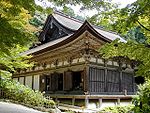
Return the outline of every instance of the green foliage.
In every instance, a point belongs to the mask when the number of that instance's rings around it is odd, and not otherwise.
[[[150,16],[148,14],[150,11],[150,6],[149,8],[150,2],[149,0],[138,0],[133,3],[128,5],[124,8],[121,9],[117,8],[117,7],[110,10],[106,10],[101,12],[102,11],[98,11],[98,13],[94,15],[90,18],[87,19],[92,23],[96,25],[103,26],[108,30],[111,30],[121,34],[122,35],[126,35],[128,31],[132,30],[130,29],[135,29],[135,27],[139,26],[141,27],[140,32],[144,34],[144,36],[148,38],[148,42],[150,42],[149,38],[147,37],[150,37]],[[141,36],[137,37],[140,38],[140,37]]]
[[[135,97],[133,101],[134,105],[135,103],[135,107],[134,110],[135,108],[135,113],[149,113],[150,111],[150,80],[147,80],[144,84],[139,86],[139,91],[137,93],[138,96]]]
[[[85,18],[77,14],[76,15],[74,11],[71,7],[63,6],[63,9],[60,11],[63,12],[65,14],[77,19],[82,21],[86,19]]]
[[[47,15],[41,12],[37,11],[36,11],[33,17],[33,19],[32,17],[29,21],[30,24],[38,28],[39,28],[40,31],[43,27],[47,17]]]
[[[136,42],[145,44],[146,42],[146,38],[142,32],[141,31],[141,27],[139,26],[137,27],[136,27],[132,29],[129,31],[128,32],[125,36],[126,41],[127,40],[131,40],[136,41]]]
[[[6,99],[10,99],[14,101],[15,101],[29,105],[42,107],[43,106],[48,105],[52,107],[54,107],[55,104],[54,101],[50,100],[48,100],[45,98],[44,98],[43,94],[38,91],[34,91],[30,88],[20,84],[20,83],[15,81],[11,79],[8,79],[1,77],[0,83],[0,87],[5,93],[5,97]]]
[[[101,1],[93,0],[95,1],[91,0],[79,0],[81,1],[77,0],[72,0],[74,1],[66,0],[56,0],[58,1],[54,0],[47,0],[53,3],[57,6],[61,6],[72,5],[78,5],[76,4],[81,5],[82,5],[82,10],[85,9],[92,9],[103,10],[101,9],[106,10],[110,10],[111,8],[115,6],[115,4],[113,4],[108,0],[99,0]]]
[[[102,56],[107,59],[109,58],[121,56],[121,57],[128,58],[132,61],[132,60],[141,62],[137,65],[135,66],[138,66],[138,71],[136,73],[137,75],[146,76],[144,77],[149,77],[150,73],[149,68],[150,70],[150,49],[143,44],[141,44],[131,41],[129,41],[125,43],[121,42],[117,40],[116,40],[109,44],[105,44],[100,50],[100,53],[104,55]]]
[[[34,9],[34,1],[32,0],[25,1],[21,0],[4,0],[0,2],[0,27],[1,25],[0,30],[0,51],[7,53],[8,53],[10,49],[15,47],[16,43],[17,44],[24,46],[22,45],[27,45],[33,41],[30,40],[32,40],[34,36],[32,30],[31,31],[32,26],[29,25],[28,20],[32,16],[29,14],[29,10],[31,13]]]
[[[33,63],[30,62],[29,64],[29,58],[31,58],[31,56],[25,56],[21,54],[20,53],[26,50],[27,50],[27,48],[19,46],[18,44],[17,46],[14,47],[16,48],[12,48],[9,53],[9,54],[0,51],[0,70],[1,76],[5,77],[9,77],[13,74],[12,73],[16,71],[16,69],[22,69],[27,68],[33,66]]]
[[[114,27],[113,29],[113,24],[116,23],[114,22],[118,20],[119,16],[120,9],[116,8],[115,9],[107,11],[101,11],[99,12],[98,10],[98,13],[89,18],[90,17],[87,18],[89,22],[90,22],[95,25],[99,26],[103,26],[105,29],[110,30],[117,32],[118,32],[120,31],[115,31]]]
[[[130,105],[126,106],[122,106],[108,107],[104,108],[100,113],[102,112],[103,113],[103,112],[106,113],[104,112],[108,113],[106,112],[115,113],[132,113],[134,106],[135,105]]]
[[[64,6],[62,11],[64,14],[68,14],[69,16],[74,17],[75,15],[74,10],[72,8],[65,6]]]
[[[147,29],[149,29],[150,29],[150,23],[149,24],[150,20],[149,22],[150,19],[148,15],[147,15],[150,10],[150,6],[149,8],[150,1],[148,0],[137,0],[137,1],[129,5],[128,5],[124,8],[119,11],[117,20],[113,23],[113,29],[118,31],[120,33],[125,34],[130,29],[139,25],[142,27],[142,30],[147,37],[149,37],[150,36],[149,33],[150,30],[148,31]],[[146,29],[145,28],[145,27],[148,28]]]
[[[31,58],[31,56],[25,56],[21,54],[19,54],[27,49],[23,47],[20,47],[18,44],[16,47],[11,49],[9,53],[9,54],[4,53],[6,52],[1,52],[0,59],[0,89],[2,89],[5,93],[5,98],[7,99],[11,99],[11,100],[26,104],[27,105],[37,106],[41,107],[46,105],[54,107],[54,102],[52,100],[48,100],[43,97],[43,94],[37,91],[34,91],[30,88],[20,84],[20,83],[15,81],[11,79],[12,73],[16,71],[18,69],[22,69],[30,67],[34,64],[30,62],[29,63],[29,58]]]

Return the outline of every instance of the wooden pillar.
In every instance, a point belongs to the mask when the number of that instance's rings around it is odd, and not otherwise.
[[[87,108],[89,104],[89,99],[87,95],[85,97],[85,107]]]
[[[118,98],[117,101],[117,105],[120,105],[120,98]]]
[[[99,109],[102,105],[102,98],[97,99],[99,100],[99,107],[98,105]]]
[[[24,84],[22,85],[25,85],[25,81],[26,77],[24,75]]]
[[[105,79],[105,92],[109,91],[108,90],[107,79],[107,62],[104,58],[104,62],[105,72],[104,71]]]
[[[65,72],[63,72],[63,90],[64,92],[65,88],[64,86],[66,81],[65,82],[65,78],[64,75],[65,77]]]
[[[40,75],[40,90],[41,92],[45,91],[46,87],[46,77],[44,75]]]
[[[84,90],[85,92],[89,91],[89,67],[87,65],[84,69]]]
[[[72,105],[76,104],[75,103],[75,97],[73,97],[72,100]]]
[[[120,71],[120,76],[118,77],[120,77],[119,81],[120,80],[119,86],[119,90],[121,93],[123,89],[122,82],[122,71]]]
[[[135,89],[135,80],[134,76],[135,74],[130,75],[132,76],[132,92],[133,92],[137,91]],[[126,95],[127,93],[127,88],[126,90]],[[134,71],[134,73],[135,73],[135,72]]]
[[[119,92],[122,92],[122,63],[119,62],[119,70],[118,68],[119,72]]]
[[[55,101],[57,104],[58,100],[57,95],[55,98]]]
[[[18,81],[19,83],[20,76],[18,77]]]
[[[32,75],[32,90],[34,87],[34,75]]]

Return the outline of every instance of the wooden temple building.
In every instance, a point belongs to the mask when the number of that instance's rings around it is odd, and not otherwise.
[[[44,91],[45,95],[49,95],[53,98],[57,100],[71,100],[71,103],[74,104],[79,100],[84,100],[86,107],[91,101],[96,101],[99,107],[103,106],[108,103],[116,105],[128,102],[130,103],[132,98],[136,91],[136,87],[133,70],[130,65],[131,63],[126,60],[122,60],[119,58],[111,59],[107,60],[103,59],[99,53],[99,49],[105,44],[110,42],[118,38],[125,43],[125,40],[115,33],[107,31],[100,27],[92,25],[87,21],[83,22],[76,19],[63,14],[59,12],[56,12],[50,15],[49,15],[41,32],[39,38],[40,43],[22,54],[28,55],[32,55],[31,61],[36,62],[35,66],[26,70],[22,70],[13,75],[13,79],[36,90]]]

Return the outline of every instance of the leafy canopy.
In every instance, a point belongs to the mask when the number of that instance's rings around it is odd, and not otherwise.
[[[131,30],[131,29],[135,29],[136,27],[140,27],[141,34],[142,32],[145,37],[149,37],[150,37],[150,15],[149,17],[150,7],[150,1],[148,0],[138,0],[133,3],[128,5],[124,8],[120,9],[116,7],[115,9],[102,12],[97,11],[99,12],[98,13],[94,15],[90,18],[87,19],[92,23],[97,25],[104,26],[106,29],[114,31],[122,35],[123,36],[127,34],[127,32]],[[148,38],[148,43],[149,41],[150,38]]]
[[[81,7],[82,11],[84,9],[88,10],[86,9],[91,9],[104,10],[108,10],[115,6],[115,4],[113,4],[109,1],[111,0],[71,0],[73,1],[67,0],[56,0],[58,1],[54,0],[47,0],[53,3],[57,6],[65,6],[69,4],[70,5],[82,5],[82,9]]]
[[[150,49],[143,44],[138,43],[131,41],[125,42],[127,43],[121,42],[118,40],[116,40],[109,44],[105,44],[100,50],[100,53],[104,55],[102,56],[107,59],[110,58],[114,57],[118,57],[120,56],[125,58],[129,58],[129,59],[134,61],[138,61],[141,62],[137,64],[138,68],[137,75],[148,77],[150,74],[150,70],[149,72],[150,66],[150,60],[149,62],[150,56]]]
[[[0,51],[7,52],[9,52],[9,49],[13,48],[17,44],[23,45],[27,45],[32,39],[33,35],[31,31],[33,31],[32,28],[33,27],[28,24],[28,19],[31,18],[30,11],[31,13],[34,9],[34,1],[32,0],[25,1],[21,0],[4,0],[0,2],[0,27]]]
[[[149,98],[150,90],[149,92],[150,86],[150,59],[150,50],[149,46],[150,38],[150,18],[149,14],[150,10],[150,1],[148,0],[137,0],[137,1],[123,9],[121,9],[118,17],[114,23],[112,23],[112,28],[120,33],[124,34],[128,32],[129,34],[125,35],[130,38],[130,39],[135,37],[133,36],[137,36],[136,38],[140,40],[136,41],[133,41],[131,40],[125,43],[121,42],[118,40],[116,40],[109,44],[105,44],[100,50],[100,53],[104,55],[102,56],[105,58],[120,57],[128,58],[132,61],[136,61],[139,63],[135,63],[135,66],[137,66],[136,73],[136,75],[139,75],[144,77],[147,79],[145,83],[139,87],[139,90],[137,94],[138,95],[136,99],[135,97],[134,104],[136,105],[135,110],[135,112],[142,113],[148,113],[150,110],[149,103]],[[144,37],[148,38],[147,39],[146,43],[141,43],[137,42],[139,41]],[[136,29],[133,31],[132,27],[133,28],[138,28],[136,27],[140,26],[140,32]]]

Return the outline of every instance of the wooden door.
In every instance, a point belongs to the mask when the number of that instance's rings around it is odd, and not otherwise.
[[[67,90],[65,91],[70,90],[72,89],[72,77],[73,73],[70,71],[66,72],[64,74],[64,90]]]
[[[45,75],[40,75],[40,90],[41,92],[45,91],[45,87],[46,85],[45,81],[46,79]]]
[[[52,75],[51,73],[51,90],[53,91],[57,91],[58,89],[58,74],[57,73],[53,73]]]

